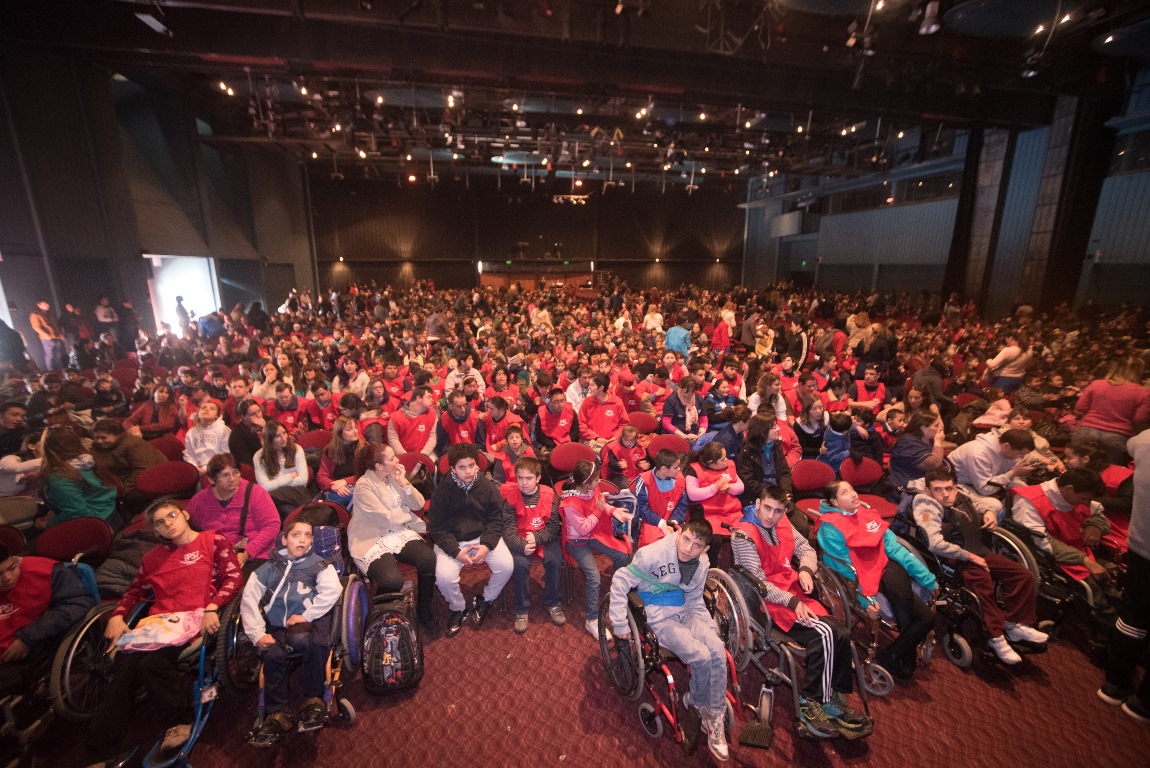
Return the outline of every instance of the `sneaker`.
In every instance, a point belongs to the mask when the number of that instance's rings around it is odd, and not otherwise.
[[[726,739],[725,726],[725,709],[715,713],[703,713],[701,719],[701,727],[708,737],[708,747],[715,760],[722,763],[729,759],[729,750]]]
[[[514,622],[514,631],[518,634],[524,634],[528,629],[528,614],[516,614]]]
[[[284,712],[276,712],[267,716],[259,728],[249,739],[248,744],[257,748],[265,748],[270,747],[280,741],[287,732],[291,729],[293,724],[290,715]]]
[[[908,670],[905,664],[900,660],[891,656],[885,652],[879,654],[874,658],[874,663],[886,670],[891,675],[893,679],[903,683],[909,683],[913,678],[914,670]]]
[[[1097,690],[1096,695],[1103,701],[1108,704],[1115,706],[1121,706],[1127,699],[1133,695],[1133,690],[1121,688],[1108,682],[1104,682],[1101,688]]]
[[[1013,624],[1006,623],[1006,636],[1009,640],[1037,644],[1039,645],[1047,643],[1049,636],[1046,634],[1024,624]]]
[[[1010,645],[1005,636],[998,636],[989,640],[989,645],[1001,661],[1008,665],[1018,664],[1022,660],[1019,655]]]
[[[680,721],[683,729],[683,749],[688,754],[693,754],[697,744],[699,735],[702,729],[702,720],[699,710],[691,704],[689,692],[684,694],[681,703]]]
[[[549,617],[552,623],[557,626],[563,626],[566,622],[565,614],[560,606],[556,605],[548,608]]]
[[[811,734],[816,737],[829,739],[839,735],[839,731],[827,717],[822,704],[816,701],[803,698],[800,699],[799,716],[800,723]]]
[[[452,611],[450,616],[448,628],[446,632],[446,637],[453,637],[460,632],[464,623],[466,616],[466,611],[460,610],[458,611]]]
[[[835,725],[840,728],[856,730],[865,727],[867,720],[862,713],[849,708],[842,693],[836,691],[832,693],[830,701],[823,703],[823,710],[828,719]]]
[[[1141,702],[1137,696],[1132,695],[1125,700],[1121,707],[1123,712],[1133,719],[1145,725],[1150,725],[1150,712]]]
[[[598,639],[599,635],[599,623],[597,618],[593,619],[588,619],[585,623],[585,629],[594,638]]]
[[[161,751],[165,752],[175,750],[183,746],[190,739],[191,731],[191,726],[187,724],[181,724],[168,729],[161,744]]]
[[[481,626],[486,616],[490,610],[492,604],[481,595],[477,595],[474,600],[470,616],[476,627]]]
[[[298,732],[302,733],[322,728],[327,722],[327,708],[321,698],[309,698],[302,704],[299,716]]]

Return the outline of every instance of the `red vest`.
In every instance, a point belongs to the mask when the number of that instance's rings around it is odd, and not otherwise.
[[[742,519],[742,507],[738,497],[724,490],[699,503],[703,509],[705,518],[710,522],[716,535],[727,535],[721,524],[725,522],[733,525]],[[734,462],[728,459],[726,467],[721,470],[712,470],[697,462],[690,465],[701,487],[710,486],[721,477],[726,477],[733,483],[739,481]]]
[[[449,412],[444,412],[440,418],[440,424],[447,436],[449,445],[464,443],[474,443],[477,434],[479,421],[477,413],[473,408],[469,413],[466,419],[463,423],[456,422]]]
[[[48,609],[52,598],[51,579],[51,572],[57,562],[48,558],[29,556],[21,558],[20,576],[15,585],[8,591],[0,593],[0,652],[6,651],[14,640],[16,632],[38,620]]]
[[[174,548],[169,545],[158,545],[144,555],[140,569],[146,576],[146,586],[151,586],[157,597],[149,611],[149,615],[192,610],[206,606],[215,589],[214,584],[215,530],[205,530],[189,544]]]
[[[878,594],[880,581],[888,561],[883,541],[888,525],[876,512],[861,506],[854,515],[846,515],[839,513],[824,513],[819,519],[819,524],[830,524],[840,531],[849,549],[851,564],[855,570],[860,588],[864,595],[872,596]]]
[[[575,417],[573,407],[567,402],[559,414],[553,414],[549,408],[545,405],[539,408],[538,415],[541,431],[549,437],[558,445],[571,442],[571,429]]]
[[[679,472],[674,479],[674,484],[671,490],[666,492],[660,491],[656,483],[653,469],[641,474],[647,494],[647,505],[653,512],[664,520],[668,520],[686,489],[685,476]],[[663,538],[664,534],[658,527],[644,523],[641,529],[639,547],[645,546]]]
[[[434,430],[437,417],[434,411],[430,410],[419,416],[411,418],[402,410],[396,412],[391,419],[391,424],[395,426],[397,437],[406,452],[420,452],[427,443],[430,435]]]
[[[638,462],[646,458],[647,454],[645,448],[637,442],[632,448],[627,448],[616,438],[605,444],[600,457],[603,465],[608,465],[609,453],[619,460],[627,461],[627,466],[622,473],[631,483],[640,473]]]
[[[746,522],[737,523],[734,528],[747,534],[755,545],[765,579],[771,584],[796,596],[815,613],[820,616],[828,615],[826,609],[815,600],[804,595],[798,584],[798,574],[792,566],[795,543],[793,527],[784,515],[774,527],[779,541],[778,545],[770,545],[762,535],[757,525]],[[795,611],[788,606],[774,603],[764,599],[761,605],[783,632],[789,631],[796,621]]]
[[[545,528],[550,517],[551,511],[554,506],[555,494],[552,488],[541,484],[538,486],[539,496],[538,502],[533,507],[526,507],[521,492],[513,479],[500,486],[500,494],[507,503],[515,509],[517,522],[517,532],[520,538],[526,538],[527,533],[541,530]],[[543,546],[537,546],[534,554],[542,559],[543,553]]]
[[[615,390],[616,396],[620,399],[623,404],[626,411],[630,413],[642,410],[642,404],[641,397],[636,388],[628,390],[620,387]]]
[[[385,377],[380,378],[391,399],[397,402],[403,402],[406,398],[406,381],[405,377],[401,375],[397,375],[395,379],[390,380]]]
[[[505,444],[503,449],[496,454],[502,465],[506,482],[514,484],[515,474],[514,465],[518,458],[531,457],[535,457],[535,453],[530,443],[525,440],[523,446],[525,450],[520,456],[514,458]]]
[[[1027,500],[1034,505],[1044,524],[1049,535],[1058,540],[1091,554],[1090,550],[1084,544],[1082,524],[1091,514],[1090,506],[1084,504],[1076,506],[1068,512],[1058,510],[1049,499],[1041,485],[1031,485],[1011,489],[1013,494]],[[1083,565],[1065,564],[1058,564],[1068,576],[1082,581],[1090,575],[1089,570]]]
[[[295,409],[281,410],[278,405],[275,399],[270,399],[265,406],[265,413],[268,418],[273,418],[279,421],[285,428],[290,433],[294,431],[306,413],[304,404],[302,400],[297,398],[296,402],[297,406]]]
[[[512,408],[519,398],[520,393],[519,386],[510,383],[505,390],[501,391],[496,390],[493,384],[486,388],[483,394],[485,401],[497,396],[503,398]]]
[[[340,394],[332,393],[329,403],[326,407],[322,406],[315,399],[307,400],[307,409],[309,417],[316,428],[331,431],[334,425],[334,421],[342,415],[339,405]]]
[[[523,420],[517,415],[508,410],[503,419],[497,422],[487,413],[483,414],[482,421],[484,425],[486,448],[489,452],[493,450],[492,446],[496,443],[504,441],[507,428],[513,425],[517,424],[523,427]]]
[[[373,417],[359,420],[358,427],[361,438],[366,439],[366,429],[373,424],[379,424],[382,428],[386,440],[386,436],[389,418],[385,415],[380,417]]]
[[[885,384],[879,382],[874,390],[868,390],[865,384],[865,380],[856,380],[855,382],[857,393],[856,401],[861,402],[872,400],[877,400],[880,404],[884,402],[886,394],[885,389]]]
[[[576,508],[584,517],[597,514],[598,518],[596,526],[592,531],[591,538],[608,547],[627,554],[632,553],[630,542],[615,538],[613,530],[613,517],[605,512],[601,513],[595,507],[594,496],[590,499],[584,499],[578,496],[567,496],[562,499],[560,509],[562,515],[564,508]],[[565,540],[567,527],[564,523],[564,534]]]

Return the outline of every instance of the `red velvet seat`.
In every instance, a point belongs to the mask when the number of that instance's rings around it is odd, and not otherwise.
[[[690,451],[690,445],[687,440],[676,435],[669,435],[666,434],[653,437],[647,447],[648,456],[653,459],[658,451],[664,448],[667,448],[681,454],[688,454]]]
[[[18,529],[10,525],[0,525],[0,543],[6,547],[11,555],[18,555],[23,552],[27,542],[23,533]]]
[[[332,440],[332,432],[328,430],[315,430],[306,432],[296,439],[296,444],[306,450],[313,448],[325,448]]]
[[[286,519],[285,523],[292,521],[297,517],[305,507],[309,507],[324,506],[335,512],[338,518],[339,527],[345,531],[350,521],[350,515],[347,509],[343,506],[335,502],[324,500],[310,502],[297,508],[290,513]]]
[[[440,459],[438,467],[441,476],[447,476],[451,470],[451,466],[449,462],[449,456],[446,452]],[[477,463],[480,473],[486,472],[488,468],[488,462],[484,454],[480,452],[477,459]]]
[[[566,443],[556,447],[552,452],[549,459],[551,467],[561,473],[571,473],[574,469],[577,462],[584,460],[596,463],[597,458],[593,449],[583,443]]]
[[[37,536],[33,544],[33,551],[35,555],[61,561],[70,561],[78,555],[83,554],[97,561],[104,560],[110,550],[112,539],[112,532],[109,526],[100,518],[88,517],[69,520],[49,528]]]
[[[169,461],[144,470],[137,478],[137,488],[143,493],[156,496],[169,495],[176,495],[182,498],[194,495],[200,476],[198,470],[189,463],[181,461]]]
[[[811,519],[817,518],[822,496],[822,491],[825,486],[837,479],[834,470],[828,465],[817,460],[805,459],[796,463],[792,469],[792,482],[794,491],[796,507]]]
[[[858,462],[851,458],[845,459],[840,468],[842,479],[851,484],[859,493],[860,501],[873,509],[885,519],[892,519],[897,514],[897,506],[883,497],[866,491],[872,490],[875,485],[883,480],[885,473],[881,465],[868,457],[859,457]]]
[[[170,461],[181,461],[183,456],[184,446],[180,440],[172,436],[164,436],[147,441]]]
[[[972,393],[960,393],[955,398],[955,402],[958,408],[961,409],[973,402],[979,399],[979,396]]]
[[[658,420],[653,416],[641,411],[627,413],[627,420],[638,429],[640,434],[646,435],[654,433],[658,426]]]
[[[240,464],[239,467],[241,478],[249,482],[253,483],[257,482],[254,467],[247,464]]]

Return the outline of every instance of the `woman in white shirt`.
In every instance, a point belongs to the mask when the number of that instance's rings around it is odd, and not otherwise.
[[[345,357],[342,363],[342,371],[334,377],[332,391],[338,394],[347,393],[352,393],[364,400],[370,381],[370,377],[367,371],[361,369],[358,362],[350,357]]]
[[[646,332],[652,331],[661,333],[663,330],[663,317],[655,304],[650,304],[643,320],[642,330]]]
[[[267,418],[263,431],[263,447],[254,454],[253,461],[257,484],[271,495],[282,517],[290,513],[297,507],[311,500],[311,494],[306,488],[309,476],[304,449],[294,443],[283,424],[273,418]]]
[[[418,516],[424,505],[424,497],[407,479],[403,466],[393,450],[385,444],[367,444],[356,455],[356,480],[353,493],[354,514],[348,527],[348,542],[350,553],[357,566],[376,586],[378,594],[401,591],[404,579],[398,568],[398,562],[414,565],[418,573],[417,594],[417,615],[423,629],[432,633],[436,630],[433,614],[436,558],[432,547],[419,535],[426,531],[426,522]]]

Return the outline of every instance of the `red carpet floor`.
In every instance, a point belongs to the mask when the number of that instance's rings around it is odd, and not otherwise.
[[[437,639],[426,646],[426,675],[417,691],[390,697],[372,698],[355,679],[344,690],[359,712],[358,722],[349,730],[333,727],[312,735],[291,734],[276,748],[259,752],[244,744],[254,713],[254,700],[222,699],[192,757],[196,768],[235,766],[437,766],[668,766],[713,764],[705,745],[688,758],[668,734],[655,741],[644,733],[637,717],[637,704],[621,699],[607,683],[595,641],[582,630],[581,581],[576,577],[574,603],[566,607],[569,623],[561,628],[552,626],[538,607],[526,636],[513,634],[511,614],[493,612],[480,630],[468,626],[458,637]],[[877,728],[864,742],[812,742],[795,737],[788,693],[779,688],[774,747],[769,751],[733,746],[731,766],[826,766],[1050,768],[1150,767],[1150,731],[1094,696],[1102,675],[1074,645],[1056,640],[1046,654],[1034,656],[1011,671],[977,662],[972,671],[959,670],[938,653],[931,667],[884,699],[871,700]],[[78,765],[80,732],[61,739],[51,765]],[[133,736],[154,739],[160,726],[144,711]],[[750,668],[743,683],[757,692],[762,679]]]

